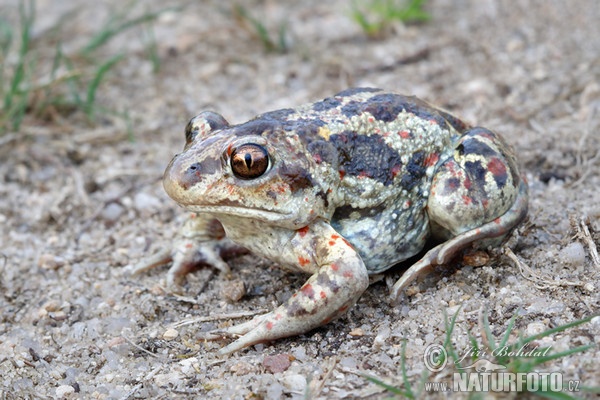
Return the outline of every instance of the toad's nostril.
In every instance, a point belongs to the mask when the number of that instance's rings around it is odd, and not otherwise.
[[[196,172],[200,171],[200,165],[199,163],[195,163],[191,165],[190,166],[188,170],[191,172]]]

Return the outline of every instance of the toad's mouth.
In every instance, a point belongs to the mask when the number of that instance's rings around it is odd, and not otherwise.
[[[221,215],[233,216],[271,222],[287,221],[293,218],[293,214],[255,208],[243,207],[227,205],[183,205],[186,210],[198,213],[204,213],[214,215],[216,216]]]

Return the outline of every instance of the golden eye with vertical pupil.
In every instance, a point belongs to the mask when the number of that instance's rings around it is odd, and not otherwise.
[[[235,176],[241,179],[254,179],[263,175],[267,170],[269,166],[269,156],[266,150],[262,146],[255,144],[243,144],[232,151],[230,158],[230,165]]]

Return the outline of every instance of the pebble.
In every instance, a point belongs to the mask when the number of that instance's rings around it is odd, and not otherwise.
[[[572,242],[562,249],[559,253],[559,257],[561,261],[565,264],[570,265],[583,265],[585,262],[585,257],[586,255],[585,250],[582,244],[578,242]]]
[[[290,367],[291,363],[290,356],[289,354],[277,354],[275,355],[266,355],[263,360],[262,364],[269,372],[274,373],[286,371]]]
[[[227,302],[231,303],[235,303],[242,299],[246,292],[246,288],[245,283],[241,280],[234,280],[226,283],[223,287],[221,291],[221,295]]]
[[[101,212],[100,216],[105,222],[110,223],[114,223],[124,214],[125,210],[122,206],[118,204],[113,202],[108,204]]]
[[[306,378],[302,375],[296,374],[291,375],[284,376],[283,383],[290,391],[295,392],[303,393],[306,389],[307,383]]]
[[[526,328],[526,332],[527,336],[531,336],[536,335],[545,331],[547,328],[545,324],[541,322],[533,322],[529,324],[528,324]]]
[[[45,254],[41,255],[38,260],[38,266],[43,269],[50,270],[56,270],[65,265],[65,259],[59,256],[51,254]]]
[[[355,337],[359,337],[364,336],[364,332],[363,329],[359,328],[355,328],[349,332],[349,335]]]
[[[56,398],[60,399],[64,398],[68,398],[72,396],[75,392],[75,388],[70,385],[60,385],[55,389]]]
[[[135,195],[134,200],[134,207],[140,214],[145,215],[150,215],[161,207],[161,203],[158,198],[143,192],[140,192]]]
[[[164,332],[162,336],[164,340],[172,340],[178,337],[179,333],[176,329],[170,328]]]

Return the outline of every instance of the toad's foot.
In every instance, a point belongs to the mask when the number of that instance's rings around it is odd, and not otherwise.
[[[209,332],[207,339],[218,339],[224,336],[243,336],[220,350],[220,354],[229,354],[248,346],[304,333],[327,323],[341,315],[356,302],[368,285],[368,276],[366,268],[358,255],[354,252],[354,257],[348,257],[322,267],[314,274],[308,280],[290,299],[272,312],[257,317],[247,322],[226,329]]]
[[[396,302],[401,292],[411,283],[420,276],[422,276],[429,272],[433,266],[442,265],[447,264],[460,251],[466,248],[473,243],[485,241],[485,239],[502,238],[506,236],[512,228],[524,219],[527,213],[528,205],[527,185],[522,179],[519,189],[517,199],[510,209],[503,215],[485,224],[478,228],[467,231],[435,247],[426,253],[425,256],[409,268],[393,286],[390,295],[390,301]]]
[[[218,270],[223,274],[229,274],[230,268],[225,260],[228,260],[247,253],[247,250],[232,242],[228,239],[220,239],[196,243],[190,240],[182,240],[176,243],[173,250],[165,250],[161,251],[149,259],[141,261],[132,268],[131,274],[135,275],[146,272],[151,269],[172,263],[166,278],[168,290],[179,291],[185,277],[189,273],[202,266],[209,266]]]

